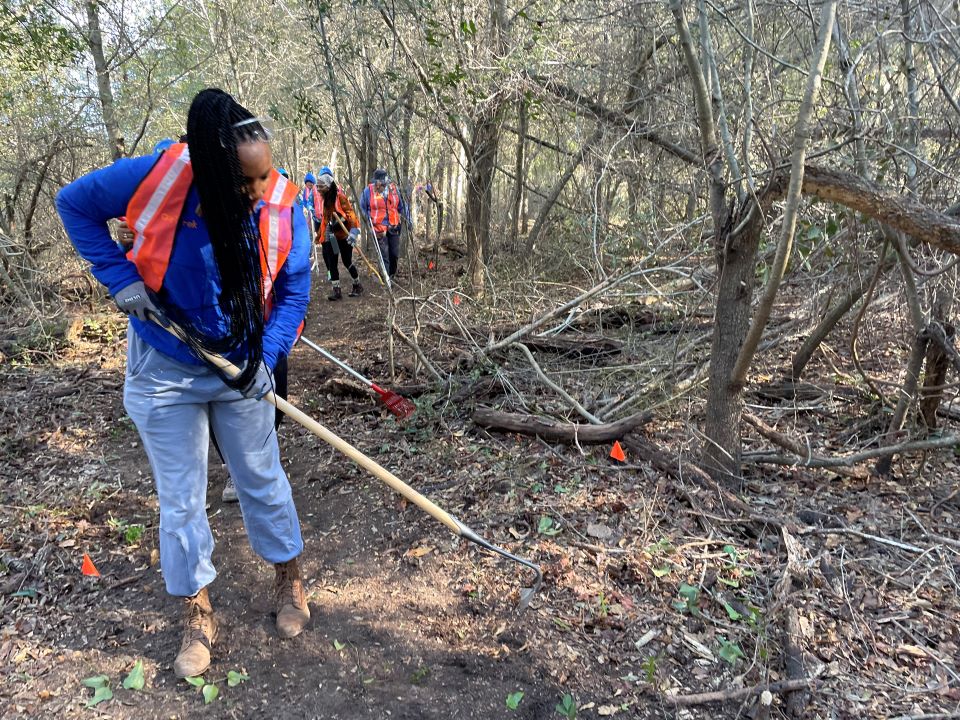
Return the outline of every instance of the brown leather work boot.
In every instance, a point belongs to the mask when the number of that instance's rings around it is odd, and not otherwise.
[[[276,577],[274,588],[277,612],[276,625],[278,633],[282,638],[292,638],[299,634],[310,619],[310,614],[297,557],[287,562],[275,564]]]
[[[206,588],[203,588],[196,596],[185,598],[184,634],[180,650],[174,662],[174,671],[177,677],[183,678],[200,675],[208,668],[211,658],[211,648],[217,636],[217,624]]]

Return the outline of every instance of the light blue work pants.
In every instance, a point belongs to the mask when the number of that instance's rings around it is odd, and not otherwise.
[[[264,400],[245,400],[238,391],[228,388],[217,374],[205,366],[188,365],[174,361],[143,341],[132,328],[128,327],[127,371],[124,392],[124,406],[139,431],[155,479],[160,509],[160,563],[168,593],[177,596],[193,596],[217,576],[211,559],[214,543],[205,509],[206,500],[209,433],[212,426],[238,494],[241,509],[251,548],[270,564],[284,562],[299,556],[304,546],[288,479],[281,467],[273,406]]]

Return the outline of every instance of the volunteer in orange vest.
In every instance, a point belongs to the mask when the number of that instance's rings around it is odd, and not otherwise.
[[[408,211],[406,204],[395,184],[390,181],[385,170],[378,169],[374,172],[371,182],[363,192],[360,199],[361,211],[370,221],[376,236],[381,258],[391,279],[396,275],[400,251],[400,239],[403,221],[409,222]]]
[[[211,559],[214,543],[205,512],[209,434],[214,429],[237,489],[247,532],[253,551],[275,567],[276,630],[283,638],[299,634],[310,618],[298,561],[304,547],[290,485],[281,466],[272,405],[261,399],[273,386],[272,371],[278,358],[290,351],[306,313],[310,287],[310,234],[302,213],[294,207],[298,189],[273,169],[268,128],[224,91],[208,88],[194,98],[187,117],[187,142],[170,145],[162,154],[121,160],[78,179],[59,192],[56,205],[72,243],[129,318],[124,406],[138,428],[155,480],[160,510],[160,561],[167,592],[184,598],[184,635],[173,669],[178,677],[197,676],[207,669],[218,629],[207,588],[217,575]],[[227,379],[197,358],[200,348],[226,356],[243,371],[236,379]],[[107,221],[124,215],[136,236],[128,254],[110,238]],[[191,346],[180,341],[158,324],[158,319],[174,321],[189,334]]]
[[[332,290],[327,300],[336,301],[342,300],[342,294],[339,274],[338,255],[354,282],[349,297],[361,296],[363,289],[359,279],[359,273],[353,262],[353,250],[360,237],[359,221],[345,192],[336,183],[331,169],[325,166],[319,171],[317,186],[322,205],[321,226],[317,236],[322,245],[322,255],[332,283]]]

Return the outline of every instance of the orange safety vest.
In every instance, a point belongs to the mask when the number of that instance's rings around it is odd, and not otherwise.
[[[376,233],[381,234],[386,233],[388,226],[395,226],[400,224],[400,217],[399,208],[400,198],[399,193],[394,183],[390,183],[385,197],[375,191],[373,183],[368,186],[370,217]]]
[[[128,204],[126,215],[128,225],[134,233],[134,242],[128,256],[136,265],[145,285],[155,292],[159,292],[169,264],[175,240],[176,231],[193,178],[188,146],[182,142],[167,148],[140,184]],[[265,309],[268,316],[272,305],[272,287],[293,246],[292,214],[298,188],[273,168],[263,200],[265,204],[259,214],[259,231],[262,239],[260,253]]]
[[[321,224],[318,236],[321,243],[326,242],[326,233],[328,220],[331,219],[327,213],[325,204],[322,196],[320,196],[321,206]],[[342,189],[338,187],[333,212],[336,212],[344,221],[344,225],[346,228],[346,218],[347,214],[341,204],[341,198],[346,199],[346,195]],[[339,234],[343,234],[340,224],[334,221],[333,224],[333,231],[335,235]]]
[[[311,194],[313,197],[313,207],[312,211],[315,217],[319,218],[322,207],[322,197],[315,186],[311,189],[304,187],[300,194],[301,201],[305,207]]]

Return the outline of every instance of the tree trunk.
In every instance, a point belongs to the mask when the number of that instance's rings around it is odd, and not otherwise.
[[[544,229],[550,212],[564,189],[583,160],[594,144],[596,144],[602,136],[602,129],[599,125],[594,133],[583,145],[580,150],[571,157],[566,168],[542,204],[536,218],[533,227],[527,237],[525,250],[528,255],[532,252]]]
[[[98,93],[101,104],[103,120],[106,131],[108,144],[112,157],[115,161],[125,155],[125,141],[120,131],[116,113],[116,108],[112,91],[110,72],[104,54],[97,4],[96,0],[87,0],[85,5],[88,23],[87,44],[93,59],[97,78]]]
[[[511,203],[511,221],[509,245],[515,251],[518,245],[521,223],[520,216],[523,196],[525,169],[524,157],[526,138],[529,123],[528,110],[526,98],[520,98],[518,105],[518,126],[515,171],[515,180]]]
[[[927,350],[923,387],[921,391],[920,410],[921,417],[928,431],[936,430],[937,424],[937,414],[943,395],[943,386],[946,381],[946,373],[950,364],[944,347],[947,343],[951,343],[955,333],[955,326],[942,321],[944,307],[940,305],[936,310],[935,314],[940,326],[933,329],[933,334]]]
[[[500,108],[491,109],[475,121],[467,167],[466,212],[465,224],[468,259],[468,270],[472,291],[477,298],[484,295],[485,260],[489,247],[492,212],[492,187],[499,141]]]
[[[740,423],[743,406],[742,386],[732,383],[733,371],[750,324],[755,277],[756,256],[761,227],[757,224],[736,243],[730,241],[729,230],[718,232],[715,244],[716,259],[719,275],[715,323],[711,347],[707,401],[704,428],[706,439],[703,449],[701,462],[709,474],[716,479],[740,476]]]

